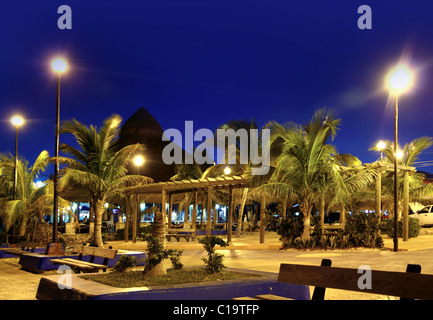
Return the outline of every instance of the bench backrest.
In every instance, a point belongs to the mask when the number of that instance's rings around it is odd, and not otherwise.
[[[331,288],[370,293],[380,294],[407,298],[410,299],[433,299],[433,275],[405,272],[377,271],[371,270],[371,289],[368,288],[362,289],[358,286],[358,281],[366,272],[358,272],[359,269],[333,267],[287,264],[281,264],[277,281],[295,284],[307,285],[326,288]]]
[[[34,249],[37,245],[37,243],[35,242],[25,241],[21,241],[23,242],[20,242],[18,246],[23,249],[28,249],[32,248]]]
[[[77,248],[78,250],[77,252],[82,254],[85,255],[89,255],[93,256],[106,258],[111,259],[115,259],[115,258],[117,254],[117,250],[113,249],[108,249],[96,247],[86,246],[82,246]]]

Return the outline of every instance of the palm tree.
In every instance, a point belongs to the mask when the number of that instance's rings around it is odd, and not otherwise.
[[[401,157],[397,158],[398,164],[401,165],[410,167],[415,166],[420,154],[433,145],[433,139],[430,137],[420,137],[404,145],[403,149],[399,148],[397,149],[402,151]],[[409,185],[409,194],[411,198],[419,201],[420,200],[433,194],[433,185],[424,183],[425,174],[418,172],[416,172],[409,175],[408,179]],[[384,174],[382,182],[383,186],[383,191],[388,198],[392,200],[394,193],[394,172]],[[393,164],[396,158],[394,154],[394,142],[390,141],[384,141],[386,145],[385,149],[383,149],[385,156],[382,161]],[[399,215],[402,213],[400,212],[402,199],[404,179],[403,178],[403,171],[399,171],[398,185],[399,201]],[[377,146],[373,146],[369,150],[377,150]]]
[[[258,188],[257,192],[282,196],[295,196],[299,204],[304,217],[304,227],[302,237],[307,240],[310,236],[310,225],[311,213],[315,203],[319,203],[321,195],[333,189],[336,195],[341,199],[370,182],[372,178],[371,173],[364,170],[347,175],[342,164],[352,157],[339,155],[334,147],[327,141],[335,136],[340,124],[340,120],[335,118],[333,113],[325,109],[319,109],[314,115],[309,124],[302,126],[291,122],[285,127],[273,121],[267,126],[271,128],[270,154],[273,158],[272,164],[276,167],[268,182]]]
[[[6,227],[6,232],[17,220],[19,224],[18,236],[25,236],[26,227],[28,222],[31,217],[37,215],[40,219],[42,212],[46,213],[52,211],[52,197],[49,191],[50,183],[48,182],[41,186],[34,184],[41,172],[45,171],[48,163],[49,153],[44,150],[39,155],[33,164],[29,166],[28,161],[20,156],[17,162],[17,179],[15,200],[7,200],[5,204],[4,210],[2,215],[2,219]],[[11,153],[0,154],[0,182],[3,188],[11,194],[13,190],[14,172],[15,165],[14,157]]]
[[[78,185],[82,186],[88,190],[93,203],[95,204],[95,225],[94,236],[95,242],[99,247],[103,247],[101,227],[105,203],[112,199],[125,197],[122,191],[126,187],[138,184],[145,184],[153,182],[152,178],[136,175],[127,175],[127,166],[130,162],[134,154],[143,149],[143,145],[137,144],[129,145],[119,150],[117,143],[119,134],[120,124],[122,120],[120,116],[114,115],[105,120],[99,131],[92,124],[88,127],[75,119],[63,122],[60,131],[63,134],[69,133],[73,135],[80,148],[80,150],[71,146],[63,144],[61,150],[72,157],[59,157],[59,162],[67,165],[62,170],[59,187],[62,188],[68,185]]]
[[[244,174],[248,175],[250,169],[252,164],[248,152],[250,152],[251,143],[250,138],[251,140],[250,132],[247,133],[247,141],[244,141],[248,148],[247,150],[241,149],[246,146],[241,145],[241,141],[236,141],[236,148],[230,150],[229,146],[225,144],[218,147],[225,148],[225,163],[228,164],[230,159],[236,159],[236,165],[231,165],[232,173],[235,172],[240,175]],[[243,224],[243,214],[246,202],[250,191],[248,187],[241,189],[236,189],[233,194],[234,198],[234,203],[239,206],[237,221],[236,237],[241,235]],[[220,126],[218,129],[225,129],[223,130],[231,129],[237,132],[242,129],[247,130],[257,130],[258,127],[254,119],[249,120],[231,120]],[[242,163],[242,158],[248,158],[248,163]],[[220,170],[220,167],[215,169]]]

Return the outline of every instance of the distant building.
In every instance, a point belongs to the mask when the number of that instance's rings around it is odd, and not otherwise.
[[[132,163],[128,166],[128,174],[139,174],[153,178],[155,182],[168,181],[171,177],[175,175],[175,165],[166,165],[162,160],[162,152],[165,146],[170,142],[166,141],[162,141],[163,129],[156,119],[143,107],[141,107],[128,119],[124,123],[120,131],[119,138],[119,147],[121,148],[132,144],[139,143],[144,145],[146,149],[142,154],[145,159],[144,164],[138,168]]]

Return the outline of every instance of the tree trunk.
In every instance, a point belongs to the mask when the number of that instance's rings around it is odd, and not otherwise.
[[[94,241],[97,246],[101,248],[105,247],[104,246],[102,238],[102,217],[105,210],[104,203],[105,205],[105,203],[104,199],[98,199],[95,204],[95,218],[94,237]]]
[[[238,217],[237,224],[236,236],[239,237],[241,233],[242,229],[243,214],[248,193],[248,188],[244,188],[240,206],[239,211]]]
[[[310,239],[311,227],[310,225],[311,215],[312,206],[307,203],[303,203],[300,207],[301,211],[302,212],[304,217],[303,230],[302,239],[305,240]]]
[[[18,236],[21,237],[25,236],[26,226],[27,228],[27,222],[28,220],[26,215],[24,213],[24,215],[20,220],[20,224],[18,232]]]
[[[165,248],[165,233],[166,235],[165,226],[166,216],[164,212],[156,212],[154,217],[153,234],[152,232],[153,237],[157,238],[163,245],[164,250]],[[146,276],[158,276],[165,275],[166,273],[166,267],[165,262],[163,259],[159,264],[154,267]]]

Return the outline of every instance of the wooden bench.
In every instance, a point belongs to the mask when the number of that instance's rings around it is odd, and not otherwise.
[[[303,285],[315,286],[312,298],[312,300],[324,300],[326,288],[330,288],[400,297],[401,300],[414,299],[433,299],[433,275],[427,274],[420,274],[421,268],[419,265],[408,264],[406,272],[378,271],[347,268],[331,267],[331,260],[323,259],[321,266],[302,265],[290,264],[281,264],[278,277],[278,281],[288,283]],[[371,272],[371,288],[359,288],[358,281],[367,272]],[[260,296],[246,297],[233,298],[236,300],[263,300],[264,298]],[[266,300],[280,300],[285,297],[266,295]]]
[[[33,253],[38,244],[37,242],[20,242],[16,248],[9,248],[5,249],[5,251],[6,253],[15,255],[20,256],[25,253]]]
[[[179,238],[185,238],[185,239],[188,243],[190,239],[195,240],[196,235],[195,234],[195,230],[193,229],[172,228],[168,228],[167,231],[166,237],[168,241],[171,241],[172,236],[173,237],[178,241],[181,239]]]
[[[102,269],[105,272],[107,268],[108,260],[111,259],[115,259],[117,254],[117,250],[86,246],[75,247],[74,251],[79,253],[78,259],[68,258],[52,259],[50,260],[52,263],[65,265],[69,266],[77,273],[84,272],[82,273],[92,272],[96,272]],[[95,257],[100,257],[104,258],[103,263],[101,264],[97,264],[93,262]],[[90,259],[89,262],[82,260],[84,255],[90,255]]]

